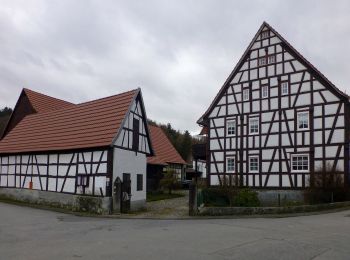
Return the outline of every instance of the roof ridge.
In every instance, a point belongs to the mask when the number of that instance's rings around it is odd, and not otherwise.
[[[26,94],[27,91],[32,92],[36,94],[37,94],[50,98],[54,99],[67,103],[74,105],[75,105],[74,103],[67,101],[63,99],[58,98],[44,94],[40,92],[35,91],[28,88],[23,88],[23,90]]]
[[[100,98],[88,101],[82,102],[75,105],[81,105],[92,102],[98,101],[109,98],[124,94],[131,92],[135,92],[140,90],[140,88],[136,88],[136,89],[129,90],[121,93],[112,95],[105,97]]]
[[[73,105],[75,106],[62,108],[39,113],[35,113],[27,115],[26,117],[38,117],[45,114],[45,116],[51,113],[57,113],[57,111],[60,111],[69,112],[69,110],[73,110],[79,108],[84,105],[88,105],[90,103],[103,100],[104,99],[116,97],[120,95],[130,93],[134,91],[139,90],[139,89],[140,88],[128,91],[127,91],[117,94],[101,98],[93,100],[80,103],[76,104]]]

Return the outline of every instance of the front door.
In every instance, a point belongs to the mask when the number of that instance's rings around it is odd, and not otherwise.
[[[130,211],[131,193],[131,181],[130,174],[128,173],[123,173],[122,191],[121,208],[121,212],[123,213],[127,213]]]

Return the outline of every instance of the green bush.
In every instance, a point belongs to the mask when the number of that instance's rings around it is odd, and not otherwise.
[[[260,206],[260,201],[259,201],[257,192],[251,190],[247,188],[248,189],[242,189],[238,191],[238,192],[234,198],[233,202],[234,206],[241,207],[256,207]]]
[[[169,170],[165,173],[164,174],[163,178],[160,180],[160,184],[159,184],[162,190],[168,190],[168,194],[171,194],[174,189],[178,189],[182,186],[181,185],[176,177],[176,173],[174,170],[170,169],[167,169]]]
[[[309,186],[304,192],[304,198],[307,203],[311,204],[315,204],[336,202],[340,202],[350,200],[350,192],[349,188],[345,185],[344,180],[344,172],[338,171],[331,166],[333,165],[327,164],[325,169],[320,168],[315,171],[312,177],[309,181]]]
[[[214,206],[223,207],[230,206],[230,196],[228,195],[228,191],[227,189],[212,187],[208,187],[210,188],[206,188],[202,189],[203,203],[207,206]]]
[[[209,187],[211,188],[206,188],[202,190],[203,201],[204,205],[208,206],[225,207],[233,206],[238,207],[255,207],[260,206],[260,202],[258,198],[257,192],[251,190],[247,188],[243,189],[239,189],[231,187]]]

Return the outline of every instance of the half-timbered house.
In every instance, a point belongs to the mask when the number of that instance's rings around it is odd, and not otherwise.
[[[279,189],[302,189],[313,183],[313,178],[328,167],[347,183],[349,179],[349,97],[336,87],[275,30],[268,24],[264,22],[256,34],[241,58],[211,104],[198,123],[208,129],[207,163],[209,185],[216,185],[225,182],[258,188]]]
[[[46,192],[113,198],[113,184],[125,182],[131,184],[125,196],[130,198],[131,208],[143,207],[146,200],[146,156],[153,153],[150,141],[146,115],[141,90],[137,89],[116,95],[84,103],[74,104],[47,96],[24,88],[19,98],[0,142],[0,189],[8,188],[15,189],[28,189]]]

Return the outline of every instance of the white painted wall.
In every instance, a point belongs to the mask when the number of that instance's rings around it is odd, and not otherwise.
[[[123,181],[123,173],[129,173],[131,180],[131,201],[146,200],[146,167],[147,163],[145,154],[139,153],[136,154],[136,152],[116,148],[114,149],[113,168],[113,183],[118,176]],[[143,174],[143,187],[142,191],[137,191],[137,174]]]

